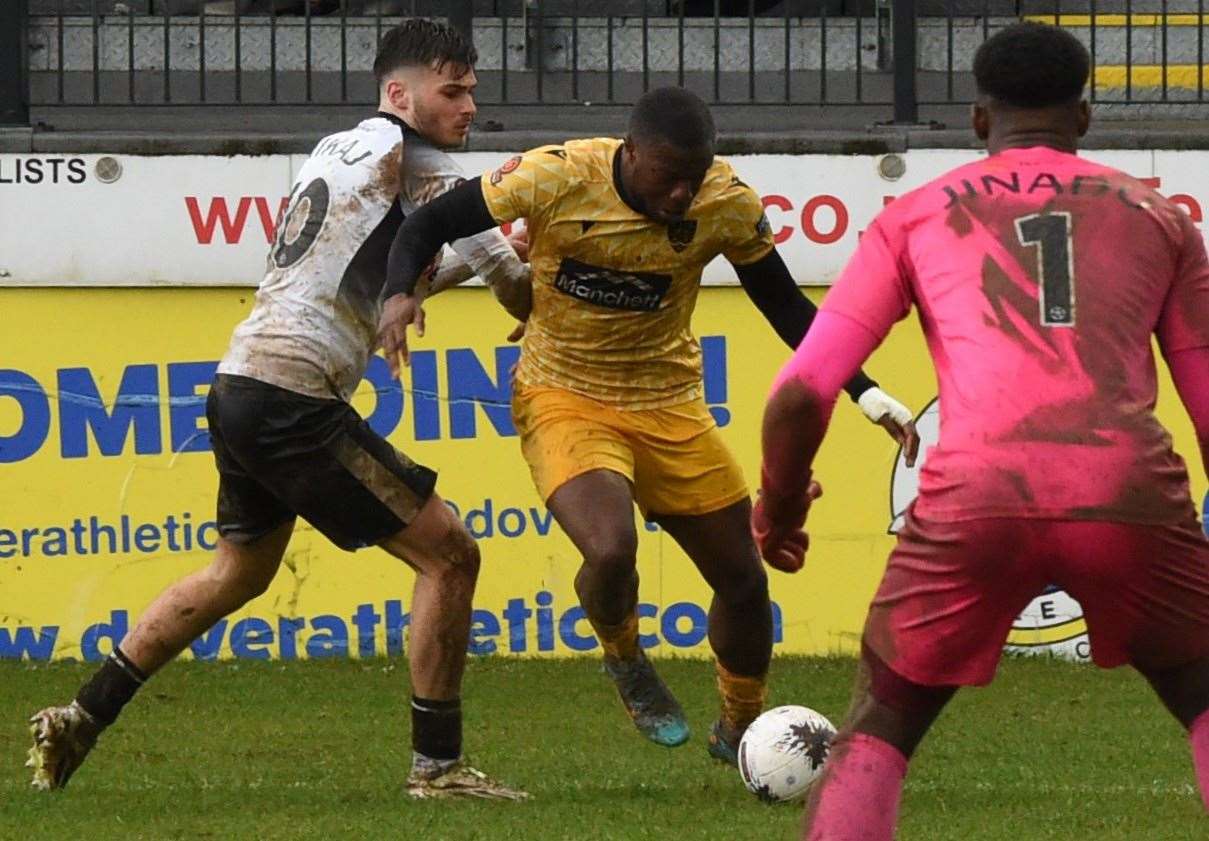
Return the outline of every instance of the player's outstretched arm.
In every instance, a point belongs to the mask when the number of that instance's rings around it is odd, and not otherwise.
[[[844,316],[823,311],[778,376],[765,411],[762,434],[761,492],[752,517],[753,534],[765,560],[777,569],[792,572],[802,567],[808,542],[803,526],[812,500],[821,495],[821,488],[812,479],[811,466],[824,436],[836,400],[841,389],[881,340],[860,324]]]
[[[775,248],[758,261],[748,265],[734,267],[746,293],[784,342],[792,348],[797,348],[810,328],[819,310],[801,291]],[[860,369],[843,386],[870,421],[883,427],[904,449],[908,464],[914,463],[919,444],[911,412],[901,403],[885,392]]]
[[[379,323],[378,340],[393,376],[399,377],[400,357],[405,365],[408,360],[406,331],[409,324],[415,326],[420,335],[423,330],[423,313],[414,295],[417,284],[425,269],[446,243],[474,235],[498,225],[487,209],[479,182],[473,180],[465,182],[418,209],[406,218],[396,234],[389,253],[386,280],[383,291],[384,307]]]

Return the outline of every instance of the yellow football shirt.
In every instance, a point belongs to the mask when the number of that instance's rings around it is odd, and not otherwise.
[[[500,223],[526,219],[533,276],[533,307],[516,376],[522,385],[563,387],[620,408],[635,410],[672,405],[697,398],[701,392],[701,351],[689,325],[705,265],[721,253],[734,265],[747,265],[765,257],[774,244],[759,196],[736,177],[729,163],[716,158],[685,219],[669,226],[639,214],[623,201],[615,184],[614,157],[620,153],[621,139],[589,139],[542,147],[515,157],[481,179],[488,210]]]

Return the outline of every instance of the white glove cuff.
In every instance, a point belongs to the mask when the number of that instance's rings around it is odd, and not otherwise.
[[[887,415],[898,424],[902,425],[914,421],[912,413],[902,404],[877,387],[873,387],[868,389],[859,396],[857,403],[863,414],[873,423],[878,423]]]

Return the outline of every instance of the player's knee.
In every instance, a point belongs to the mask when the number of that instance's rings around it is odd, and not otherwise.
[[[442,569],[451,574],[476,580],[482,563],[481,552],[477,542],[463,526],[451,530],[441,548]]]
[[[584,563],[597,571],[616,574],[627,573],[636,567],[637,544],[636,535],[609,535],[591,542],[584,550]]]
[[[261,568],[254,565],[227,560],[216,560],[208,570],[209,576],[216,586],[218,592],[228,601],[238,606],[259,596],[266,592],[274,577],[276,569]]]
[[[477,578],[482,563],[481,551],[477,542],[467,534],[465,543],[461,544],[456,554],[456,567],[466,575]]]
[[[869,685],[869,693],[878,703],[895,710],[912,712],[918,709],[929,708],[943,703],[951,693],[951,689],[946,687],[930,687],[915,683],[894,670],[878,656],[866,642],[862,641],[861,660],[868,673]]]
[[[747,565],[724,578],[717,587],[716,596],[728,605],[743,606],[753,606],[767,603],[769,599],[769,587],[767,575],[761,563]]]

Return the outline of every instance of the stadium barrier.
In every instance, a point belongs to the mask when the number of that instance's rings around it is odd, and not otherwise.
[[[356,0],[221,0],[8,0],[0,5],[0,125],[30,126],[31,110],[49,119],[55,108],[85,106],[299,106],[373,104],[377,92],[370,65],[382,33],[408,13],[445,18],[472,36],[479,51],[480,103],[520,105],[627,105],[655,85],[676,84],[694,89],[711,103],[777,106],[823,105],[864,108],[871,119],[916,126],[929,107],[968,103],[974,95],[971,68],[974,51],[990,34],[1022,18],[1056,22],[1072,30],[1090,49],[1093,64],[1090,101],[1125,115],[1204,116],[1206,69],[1204,0],[1164,0],[1160,4],[1129,0],[953,0],[780,0],[611,0],[596,5],[577,0],[409,0],[405,4]]]

